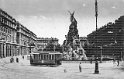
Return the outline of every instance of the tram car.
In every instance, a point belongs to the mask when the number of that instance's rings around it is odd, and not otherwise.
[[[35,52],[30,54],[30,64],[33,65],[61,65],[62,53],[56,52],[46,52],[42,51],[44,52]]]

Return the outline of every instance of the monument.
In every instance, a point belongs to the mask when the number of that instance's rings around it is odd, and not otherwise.
[[[86,60],[87,58],[85,52],[85,51],[81,45],[81,43],[79,37],[77,26],[77,22],[74,16],[74,13],[76,12],[71,13],[69,10],[70,16],[70,21],[71,23],[69,27],[69,31],[67,35],[65,35],[66,41],[65,39],[63,45],[63,49],[64,53],[63,51],[64,57],[65,59],[70,60]]]

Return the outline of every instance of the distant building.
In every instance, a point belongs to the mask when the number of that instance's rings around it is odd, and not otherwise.
[[[11,56],[22,55],[28,54],[29,50],[28,46],[30,42],[35,42],[36,38],[36,36],[33,32],[29,30],[17,21],[11,16],[6,12],[1,9],[0,10],[0,58]]]
[[[36,46],[39,51],[39,49],[42,50],[46,47],[49,42],[51,42],[55,45],[58,45],[58,41],[60,41],[56,38],[51,38],[53,37],[49,38],[37,38],[36,42]]]

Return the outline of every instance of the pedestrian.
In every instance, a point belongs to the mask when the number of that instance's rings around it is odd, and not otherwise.
[[[13,57],[10,59],[10,63],[13,63],[14,62],[14,58]]]
[[[19,59],[17,57],[16,60],[17,64],[19,61]]]
[[[10,58],[10,63],[12,63],[12,58]]]
[[[24,59],[24,56],[21,57]]]
[[[119,66],[119,58],[117,61],[118,64],[116,65]]]
[[[64,69],[64,73],[68,72],[66,71],[68,70]]]
[[[80,61],[79,67],[79,71],[82,72],[81,62]]]
[[[91,57],[90,62],[92,65],[92,59]]]

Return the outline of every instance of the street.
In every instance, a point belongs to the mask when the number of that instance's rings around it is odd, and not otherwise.
[[[122,68],[121,70],[122,65],[119,66],[116,65],[118,64],[113,64],[113,62],[109,62],[99,63],[99,72],[101,73],[97,74],[94,74],[94,70],[95,64],[93,63],[94,64],[87,63],[83,63],[81,64],[82,68],[82,72],[79,72],[79,63],[73,62],[71,63],[63,62],[62,65],[56,67],[42,66],[39,65],[35,66],[31,66],[29,62],[29,60],[25,59],[20,59],[19,63],[13,62],[15,63],[10,63],[0,62],[0,79],[122,79],[124,76],[124,72]],[[66,70],[66,72],[63,71]],[[120,63],[122,64],[122,62]]]

